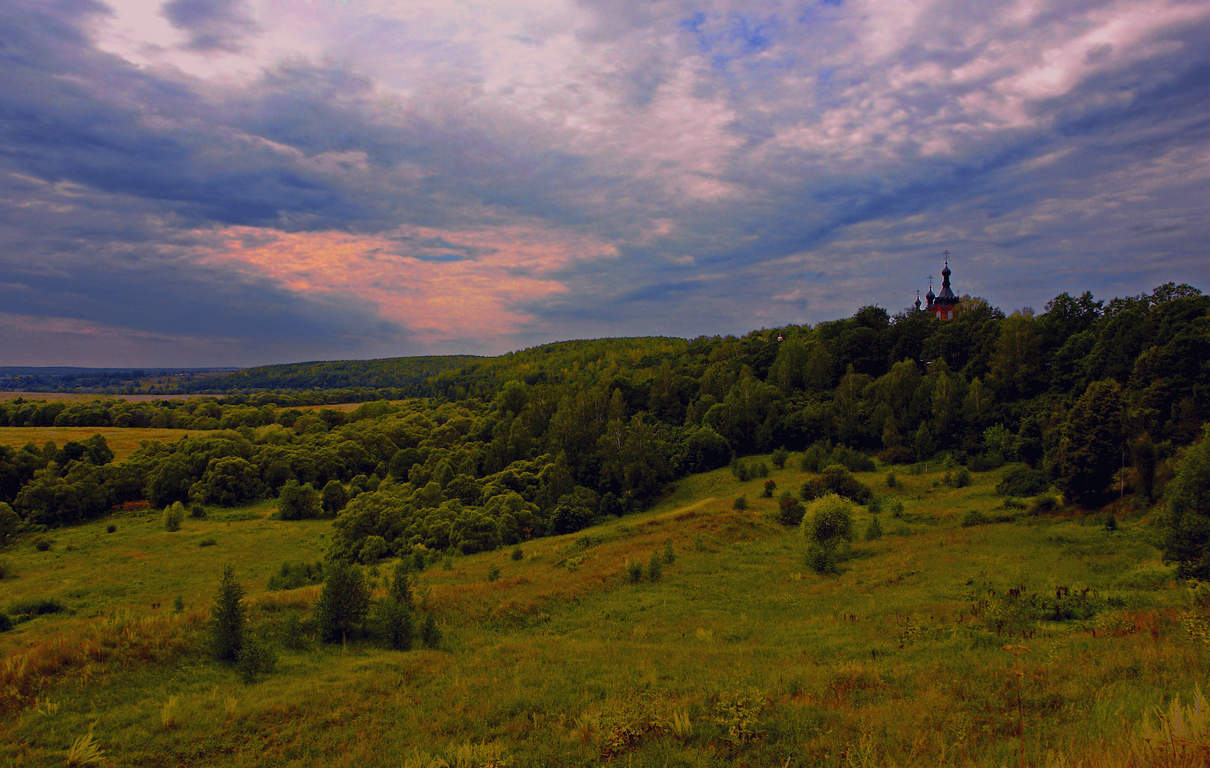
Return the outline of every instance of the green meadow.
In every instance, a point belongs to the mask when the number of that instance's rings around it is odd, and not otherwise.
[[[391,651],[363,638],[326,646],[308,634],[283,642],[286,626],[307,627],[319,586],[272,592],[267,583],[283,562],[323,558],[331,522],[274,520],[274,501],[187,518],[176,533],[165,530],[159,512],[136,510],[42,535],[52,546],[39,552],[27,536],[0,554],[9,575],[0,582],[0,609],[54,600],[65,610],[35,616],[0,635],[0,765],[45,765],[654,766],[1204,766],[1210,730],[1193,703],[1210,675],[1206,623],[1153,544],[1152,511],[1117,508],[1114,527],[1104,515],[1035,515],[993,493],[1001,472],[977,473],[966,488],[945,485],[942,472],[895,468],[896,487],[886,487],[887,468],[857,475],[882,500],[882,538],[863,540],[871,512],[856,507],[854,540],[836,575],[818,575],[805,566],[803,534],[776,522],[777,496],[807,480],[793,455],[785,470],[773,469],[774,497],[762,497],[766,477],[740,482],[726,469],[684,478],[654,508],[572,534],[437,562],[416,577],[419,606],[437,615],[442,638],[436,650]],[[222,568],[230,563],[246,591],[251,627],[276,650],[276,669],[250,685],[207,654],[207,623]],[[1020,600],[1032,596],[1054,616],[1024,615]],[[381,595],[391,562],[367,571]]]

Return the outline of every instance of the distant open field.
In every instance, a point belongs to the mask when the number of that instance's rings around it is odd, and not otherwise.
[[[68,441],[82,441],[96,434],[102,435],[113,452],[115,461],[123,460],[139,448],[141,442],[146,440],[167,442],[174,441],[191,434],[191,430],[156,428],[82,427],[0,427],[0,445],[18,448],[30,443],[40,446],[51,440],[61,447]]]
[[[115,394],[52,392],[0,391],[0,401],[7,401],[19,398],[30,401],[51,401],[80,402],[101,399],[117,399],[132,402],[146,402],[160,400],[184,400],[203,396],[188,394]]]
[[[571,534],[438,563],[418,576],[417,602],[438,616],[444,637],[439,650],[391,651],[369,640],[320,645],[309,628],[319,586],[271,593],[267,579],[284,560],[315,561],[326,550],[330,522],[272,520],[273,501],[185,520],[179,532],[165,531],[158,511],[136,511],[45,534],[54,544],[40,552],[27,537],[2,553],[10,570],[0,602],[57,600],[66,610],[28,620],[0,636],[0,681],[21,694],[0,707],[0,764],[61,766],[72,743],[87,734],[105,755],[99,765],[345,766],[727,766],[1136,768],[1201,766],[1205,762],[1166,760],[1167,750],[1205,749],[1206,718],[1177,722],[1169,705],[1210,684],[1210,652],[1183,587],[1159,558],[1145,512],[1122,509],[1116,527],[1097,516],[1034,516],[993,493],[1001,472],[975,473],[970,487],[949,488],[940,471],[900,476],[888,487],[885,470],[857,475],[884,500],[883,538],[862,541],[872,513],[856,508],[853,554],[833,577],[806,568],[802,535],[773,521],[778,499],[762,497],[764,477],[740,482],[725,469],[684,479],[656,508]],[[251,625],[277,648],[277,670],[253,685],[207,657],[205,625],[220,572],[230,562],[247,591]],[[790,465],[770,471],[778,492],[797,489],[806,476]],[[1018,595],[1037,594],[1054,616],[1035,618],[1021,613]],[[1148,723],[1176,725],[1178,742],[1148,741]],[[367,569],[380,595],[392,562]],[[627,579],[628,563],[641,564],[639,580]],[[298,642],[282,646],[292,621]],[[662,564],[659,578],[648,575],[654,557]]]

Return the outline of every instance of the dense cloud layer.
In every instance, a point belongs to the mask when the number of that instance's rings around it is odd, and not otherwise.
[[[0,322],[6,327],[0,360],[10,364],[226,364],[434,352],[494,352],[554,339],[600,335],[718,333],[847,315],[866,303],[905,308],[950,249],[956,287],[1004,307],[1041,306],[1060,290],[1135,295],[1170,279],[1207,287],[1210,171],[1210,8],[1199,2],[1070,3],[846,2],[740,4],[655,2],[338,2],[334,0],[12,0],[0,5]]]

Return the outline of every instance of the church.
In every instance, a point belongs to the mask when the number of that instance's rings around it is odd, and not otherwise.
[[[942,275],[943,280],[940,294],[934,294],[931,282],[927,293],[925,297],[926,301],[925,309],[933,314],[937,319],[948,320],[954,317],[961,299],[954,294],[950,281],[951,271],[948,265],[949,250],[944,251],[945,260]],[[915,307],[917,311],[921,311],[921,302],[917,291],[917,297],[915,301]]]

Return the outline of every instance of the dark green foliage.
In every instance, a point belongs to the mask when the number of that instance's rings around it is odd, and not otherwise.
[[[245,642],[246,611],[243,603],[244,589],[235,579],[233,566],[227,565],[224,570],[211,612],[209,645],[212,657],[219,661],[233,662],[237,660]]]
[[[1104,526],[1105,530],[1109,532],[1113,532],[1118,530],[1118,524],[1116,516],[1111,513],[1105,517]]]
[[[807,567],[819,574],[834,574],[838,572],[838,554],[835,548],[823,545],[818,542],[813,541],[808,544],[804,558]]]
[[[747,509],[748,505],[746,497],[742,495],[734,499],[733,504],[733,509],[742,511]]]
[[[643,575],[643,569],[642,564],[636,561],[627,561],[626,566],[626,573],[628,581],[633,584],[641,582]]]
[[[236,667],[242,679],[245,684],[252,684],[261,676],[272,673],[275,669],[277,660],[272,648],[267,642],[256,636],[249,634],[244,640],[240,648],[236,661]]]
[[[7,502],[0,501],[0,545],[6,544],[15,537],[20,527],[21,521],[17,514]]]
[[[399,562],[393,572],[388,587],[388,597],[398,603],[411,609],[414,605],[412,590],[412,581],[409,566],[404,562]]]
[[[162,519],[165,530],[171,532],[175,532],[180,530],[182,521],[185,513],[183,505],[179,502],[174,502],[165,509],[162,514]]]
[[[882,538],[883,532],[881,525],[879,515],[872,516],[865,533],[865,540],[870,541]]]
[[[206,519],[206,510],[204,505],[197,503],[193,503],[190,508],[189,513],[189,517],[196,519]]]
[[[7,631],[13,626],[13,622],[7,614],[0,612],[0,633]]]
[[[173,609],[174,613],[181,614],[184,610],[185,606],[183,596],[178,594],[174,598],[173,605]]]
[[[487,576],[487,580],[490,582],[493,582],[499,579],[501,571],[498,566],[493,565],[489,569]]]
[[[771,463],[778,469],[783,469],[787,462],[789,456],[789,452],[783,445],[771,453]]]
[[[304,586],[321,583],[324,579],[324,565],[322,561],[311,563],[286,561],[282,565],[277,573],[270,577],[267,589],[276,590],[292,589]]]
[[[947,471],[943,478],[943,483],[948,486],[955,488],[962,488],[970,485],[972,479],[968,470],[964,467],[960,467],[955,471]]]
[[[0,580],[3,580],[7,578],[12,578],[16,575],[10,562],[0,558]]]
[[[1091,383],[1074,405],[1067,420],[1053,460],[1055,478],[1066,499],[1085,507],[1097,506],[1106,500],[1108,488],[1124,459],[1124,434],[1123,427],[1124,405],[1120,387],[1116,381],[1109,379]]]
[[[898,484],[896,476],[894,472],[889,472],[886,477],[886,486],[889,488],[895,488]]]
[[[278,629],[278,638],[283,647],[292,650],[301,650],[306,648],[308,644],[307,633],[301,616],[296,612],[290,611],[285,614]]]
[[[347,494],[343,485],[337,480],[333,479],[328,481],[326,485],[324,485],[321,497],[321,501],[323,512],[331,517],[342,511],[348,502]]]
[[[851,540],[853,535],[852,531],[853,521],[850,506],[840,496],[830,495],[816,500],[812,505],[813,518],[810,523],[810,533],[813,540],[822,544],[834,543]]]
[[[513,561],[519,561],[524,559],[524,551],[519,547],[515,547],[512,551],[510,556]]]
[[[360,631],[368,610],[370,595],[363,575],[358,567],[341,562],[333,562],[327,568],[322,592],[316,606],[316,619],[321,639],[325,642],[341,642]]]
[[[800,524],[804,515],[805,510],[801,502],[788,492],[784,492],[779,499],[778,521],[783,525],[788,526],[796,526]]]
[[[1050,485],[1050,477],[1045,471],[1031,469],[1027,467],[1018,467],[1007,472],[996,486],[996,493],[1001,496],[1012,497],[1028,497],[1037,495],[1044,492]]]
[[[807,481],[800,490],[800,495],[804,501],[810,501],[830,492],[852,500],[859,504],[868,504],[872,496],[872,492],[848,472],[846,468],[840,465],[830,465],[824,469],[820,477]]]
[[[1166,514],[1163,525],[1163,552],[1165,561],[1176,563],[1181,577],[1210,580],[1210,427],[1206,427],[1201,440],[1186,450],[1179,460],[1175,476],[1166,489]]]
[[[111,523],[106,526],[106,533],[113,533],[117,531],[117,526]]]
[[[962,521],[962,527],[968,527],[982,525],[991,522],[989,518],[977,509],[972,509],[966,513]]]
[[[776,487],[776,482],[771,479],[765,481],[762,495],[766,498],[771,498]]]
[[[3,611],[13,618],[14,622],[23,622],[39,616],[61,613],[67,611],[67,607],[60,601],[52,598],[26,598],[10,602]]]
[[[1158,454],[1155,444],[1145,435],[1132,444],[1132,460],[1138,474],[1139,491],[1146,501],[1154,500],[1156,473]]]
[[[279,504],[279,515],[282,520],[293,520],[310,519],[319,517],[322,507],[320,494],[309,484],[300,485],[297,480],[291,478],[285,482],[281,489]]]
[[[1036,515],[1048,514],[1054,511],[1058,506],[1058,500],[1052,496],[1044,495],[1037,498],[1033,501],[1029,508],[1029,514]]]
[[[410,650],[414,642],[415,628],[411,606],[389,596],[376,602],[374,622],[377,634],[388,647],[397,650]]]
[[[34,546],[37,551],[44,552],[50,550],[52,546],[52,542],[50,539],[42,538],[38,538],[34,540]]]
[[[198,546],[202,548],[207,547],[213,546],[217,545],[217,541],[213,538],[206,538],[198,541]]]
[[[675,561],[676,557],[671,540],[666,542],[662,557],[664,563],[669,564],[673,563]]]
[[[653,552],[648,562],[647,571],[647,576],[650,581],[655,582],[660,581],[662,577],[662,573],[663,563],[662,554],[658,552]]]

